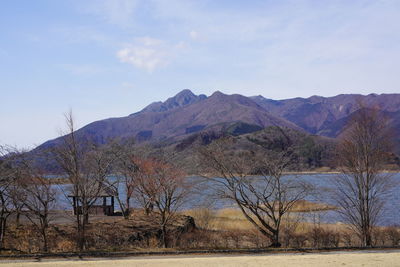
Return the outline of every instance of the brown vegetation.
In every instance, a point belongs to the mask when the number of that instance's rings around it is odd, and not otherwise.
[[[160,241],[163,237],[158,223],[160,215],[156,212],[145,216],[143,210],[135,210],[129,219],[124,219],[121,217],[98,219],[88,224],[86,230],[86,250],[91,250],[114,251],[121,250],[125,251],[132,250],[149,249],[153,250],[159,248]],[[8,230],[8,234],[5,240],[5,245],[9,250],[30,253],[34,253],[42,251],[42,244],[40,236],[33,224],[27,222],[17,226],[13,223]],[[75,242],[76,236],[76,225],[70,224],[51,224],[47,230],[49,252],[70,252],[80,250],[79,245]],[[183,234],[193,231],[195,225],[190,216],[179,215],[173,223],[168,225],[168,236],[166,236],[168,242],[175,245]]]
[[[231,208],[219,210],[207,215],[206,223],[204,225],[204,211],[194,210],[187,211],[184,213],[194,217],[198,230],[190,234],[190,240],[202,248],[207,247],[207,241],[209,248],[237,248],[235,247],[260,248],[270,246],[270,241],[265,239],[262,234],[255,230],[251,223],[244,217],[240,210]],[[321,211],[317,211],[312,222],[305,222],[301,214],[295,212],[290,214],[282,223],[281,230],[280,241],[284,247],[300,248],[305,247],[325,248],[330,247],[357,246],[362,246],[360,238],[354,234],[352,230],[346,224],[331,224],[321,223],[319,216]],[[400,228],[393,226],[389,227],[374,227],[373,242],[373,246],[396,246],[400,244]],[[316,209],[318,209],[320,204],[317,204]]]
[[[374,227],[380,218],[386,195],[392,185],[390,174],[382,172],[392,149],[392,134],[389,122],[382,112],[375,108],[374,109],[362,107],[354,117],[350,120],[344,133],[341,138],[338,148],[337,157],[342,175],[337,176],[336,183],[336,200],[340,209],[338,209],[342,216],[351,226],[361,239],[364,246],[371,246],[373,243],[372,232]]]
[[[71,191],[65,194],[71,198],[71,203],[75,211],[77,236],[76,241],[80,250],[86,249],[86,228],[89,222],[89,211],[94,204],[104,187],[104,182],[109,174],[112,161],[109,156],[109,151],[102,147],[95,146],[90,140],[82,140],[77,138],[74,119],[71,110],[65,117],[67,132],[62,138],[62,143],[58,146],[52,149],[52,154],[61,168],[67,176],[71,186]]]
[[[244,137],[248,141],[237,146],[237,139],[230,137],[221,138],[199,148],[197,154],[202,170],[207,170],[209,175],[197,180],[186,178],[186,174],[172,153],[161,150],[154,154],[137,152],[126,140],[119,142],[114,141],[99,147],[89,140],[83,141],[77,138],[71,113],[66,116],[68,132],[61,139],[61,143],[51,149],[49,154],[58,163],[70,185],[70,191],[64,193],[72,198],[73,215],[67,215],[73,224],[64,221],[53,222],[54,215],[61,216],[55,211],[56,193],[45,173],[25,153],[0,147],[0,249],[23,252],[58,252],[92,250],[128,250],[166,248],[193,249],[203,248],[208,249],[222,248],[227,249],[277,247],[329,247],[350,246],[399,245],[400,237],[399,227],[376,227],[391,178],[382,172],[390,152],[390,137],[386,121],[376,109],[361,109],[350,123],[338,149],[341,174],[336,182],[337,207],[303,200],[313,193],[313,187],[294,175],[284,176],[285,172],[292,171],[299,157],[299,149],[284,129],[275,126],[273,135],[261,131],[257,138]],[[196,200],[195,191],[202,193],[206,185],[210,204],[215,199],[228,201],[235,207],[218,210],[207,207],[183,211],[184,204]],[[322,218],[327,210],[337,210],[347,220],[348,224],[324,224]],[[91,212],[96,208],[111,217],[97,217],[95,221]],[[121,212],[114,213],[114,196],[119,204]],[[96,205],[99,196],[103,196],[103,205]],[[111,206],[106,205],[107,195],[113,200]],[[108,179],[111,173],[118,175],[114,179]]]
[[[291,165],[295,158],[292,140],[282,129],[278,128],[280,135],[273,141],[266,135],[262,141],[258,140],[251,144],[247,150],[228,153],[229,149],[235,146],[235,142],[229,138],[221,139],[205,147],[199,148],[199,157],[203,164],[209,168],[211,176],[205,177],[215,189],[217,198],[229,200],[239,208],[247,220],[262,234],[271,241],[271,247],[281,247],[279,235],[283,217],[300,201],[304,199],[312,190],[310,185],[295,178],[283,177],[283,172]],[[255,177],[249,177],[249,173],[260,175]]]

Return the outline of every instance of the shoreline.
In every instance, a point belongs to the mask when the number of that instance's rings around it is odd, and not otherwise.
[[[341,174],[341,172],[337,171],[313,171],[309,170],[311,171],[291,171],[283,172],[282,174],[283,176],[292,175],[326,175]],[[49,182],[53,185],[63,185],[70,184],[70,182],[68,178],[62,177],[57,177],[53,178],[46,178],[52,182]],[[189,175],[185,178],[194,178],[198,177],[203,178],[208,178],[215,175],[203,174],[191,174],[193,175]],[[393,174],[400,173],[400,170],[386,170],[381,173],[389,174]],[[260,175],[258,175],[248,175],[248,177],[256,177]]]

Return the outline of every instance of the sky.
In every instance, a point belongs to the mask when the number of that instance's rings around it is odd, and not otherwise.
[[[0,6],[0,144],[31,148],[59,135],[64,127],[64,114],[72,109],[79,127],[100,119],[125,116],[138,111],[152,102],[167,99],[187,87],[195,93],[209,95],[218,89],[226,94],[261,95],[267,98],[280,99],[317,95],[331,96],[343,93],[400,93],[400,0],[251,0],[84,0],[3,0]]]

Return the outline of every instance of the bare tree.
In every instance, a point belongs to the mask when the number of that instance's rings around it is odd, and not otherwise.
[[[9,161],[8,169],[11,170],[11,182],[8,188],[8,195],[10,199],[10,206],[16,215],[17,221],[17,227],[19,223],[19,217],[23,209],[29,211],[24,213],[26,216],[33,224],[43,238],[43,251],[48,252],[48,247],[47,230],[50,220],[49,212],[54,206],[56,199],[56,193],[51,185],[51,181],[47,179],[45,173],[40,171],[34,164],[38,154],[31,154],[29,155],[24,151],[13,148],[9,155],[11,155],[6,157]]]
[[[309,185],[301,181],[295,177],[283,177],[283,172],[293,160],[293,153],[291,145],[290,138],[285,135],[283,130],[279,130],[284,141],[274,150],[267,149],[260,142],[256,145],[250,147],[243,151],[235,147],[235,140],[232,138],[226,138],[215,141],[206,147],[199,148],[199,153],[200,159],[209,174],[205,177],[211,182],[211,187],[215,188],[215,192],[220,198],[229,200],[234,202],[249,222],[265,236],[271,241],[271,246],[276,247],[281,247],[279,239],[280,229],[283,217],[298,201],[304,199],[311,189]],[[253,173],[258,175],[254,176],[248,176]]]
[[[3,146],[0,146],[0,249],[2,249],[4,245],[4,238],[6,233],[7,223],[8,218],[12,214],[13,210],[13,196],[12,189],[15,179],[15,171],[11,163],[10,154],[9,156],[10,150]]]
[[[115,175],[114,179],[105,180],[113,195],[116,199],[121,209],[122,214],[126,220],[128,219],[131,213],[131,201],[133,196],[135,185],[137,178],[140,174],[138,165],[135,160],[135,157],[133,145],[133,140],[121,143],[115,142],[109,145],[110,152],[114,158],[113,171]]]
[[[391,143],[392,135],[388,120],[381,111],[375,108],[366,108],[362,107],[349,122],[337,148],[337,157],[341,172],[336,181],[336,189],[335,194],[340,213],[345,220],[350,224],[352,228],[359,236],[364,246],[372,246],[372,230],[380,218],[389,187],[392,183],[390,175],[382,172],[392,146]]]
[[[177,212],[179,208],[181,208],[190,192],[191,184],[185,177],[184,173],[171,164],[155,159],[144,159],[142,160],[137,160],[141,175],[138,178],[135,188],[136,196],[142,204],[144,208],[148,208],[150,204],[153,205],[159,216],[158,222],[161,230],[161,246],[168,247],[167,228],[170,224],[174,222],[177,217]]]
[[[55,209],[56,199],[56,190],[51,186],[51,181],[42,174],[38,173],[31,173],[25,177],[23,186],[25,193],[25,198],[24,205],[28,210],[27,217],[39,232],[42,238],[43,244],[42,250],[46,253],[49,249],[47,231],[50,225],[51,220],[54,219],[50,215],[51,210]]]
[[[69,131],[62,138],[62,143],[57,145],[53,149],[52,153],[59,165],[66,174],[71,184],[71,188],[70,193],[72,197],[72,202],[75,212],[77,231],[77,243],[80,250],[85,249],[86,243],[86,229],[89,222],[89,215],[90,207],[94,205],[100,193],[104,188],[105,181],[111,169],[112,160],[110,158],[107,149],[97,146],[92,142],[77,137],[72,112],[66,115],[66,124]]]
[[[19,217],[24,206],[25,196],[20,184],[20,178],[24,172],[21,162],[22,157],[22,153],[15,148],[8,146],[0,146],[0,248],[3,248],[4,240],[8,223],[8,218],[14,213],[16,216],[17,226],[19,223]]]

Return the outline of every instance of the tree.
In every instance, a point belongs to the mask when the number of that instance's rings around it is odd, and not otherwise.
[[[388,120],[381,111],[375,108],[366,108],[362,106],[348,123],[344,133],[341,138],[337,150],[337,157],[341,173],[335,181],[335,197],[340,208],[339,211],[345,221],[349,223],[354,231],[359,235],[363,246],[372,246],[372,230],[380,218],[388,190],[392,183],[390,176],[382,172],[392,146],[391,144],[392,136]]]
[[[53,148],[51,155],[55,157],[56,161],[67,176],[71,184],[71,189],[69,193],[73,196],[72,201],[75,211],[77,231],[77,245],[80,250],[84,250],[86,245],[86,229],[89,222],[89,210],[95,203],[100,193],[104,188],[107,177],[110,172],[112,163],[112,159],[109,152],[106,148],[97,146],[92,141],[76,137],[73,115],[71,111],[65,116],[68,132],[62,138],[62,142]]]
[[[24,172],[23,164],[21,164],[23,153],[15,148],[7,146],[0,146],[0,248],[3,248],[9,216],[15,213],[17,224],[18,225],[22,208],[24,207],[25,195],[21,187],[21,178]]]
[[[161,235],[160,241],[162,247],[168,247],[167,228],[176,218],[178,209],[184,204],[190,192],[191,184],[186,178],[183,172],[171,164],[158,159],[153,159],[136,159],[141,174],[138,178],[135,188],[135,195],[144,208],[154,207],[158,214],[158,222],[160,227]]]
[[[279,239],[280,229],[283,218],[297,202],[305,198],[311,189],[309,185],[294,177],[283,177],[283,171],[294,161],[293,145],[290,139],[285,133],[283,129],[278,128],[279,136],[279,143],[268,139],[251,144],[245,150],[235,147],[235,140],[228,137],[215,141],[206,147],[198,148],[200,159],[210,174],[206,178],[211,184],[219,198],[226,199],[234,202],[249,222],[271,241],[271,247],[281,247]],[[257,176],[248,176],[251,174],[257,174]]]
[[[0,249],[2,249],[4,245],[4,239],[6,232],[8,218],[12,214],[13,210],[13,196],[16,196],[13,193],[13,186],[15,179],[15,170],[12,165],[13,155],[10,154],[10,150],[4,146],[0,146]]]
[[[316,144],[314,140],[311,136],[308,136],[304,138],[303,143],[299,150],[300,154],[301,158],[302,157],[307,169],[309,169],[319,167],[323,166],[322,165],[322,159],[323,147],[320,145]]]
[[[28,210],[27,217],[39,232],[42,238],[43,244],[42,251],[47,252],[49,248],[48,245],[48,240],[47,231],[49,227],[50,223],[52,219],[50,215],[50,211],[55,208],[56,200],[56,190],[52,187],[51,182],[48,178],[45,178],[42,174],[32,173],[26,176],[24,180],[24,185],[22,185],[25,193],[25,197],[24,204]]]
[[[24,151],[15,149],[9,150],[9,154],[3,158],[9,162],[4,169],[7,169],[9,174],[7,191],[9,202],[9,209],[16,214],[17,222],[17,227],[19,223],[19,216],[24,209],[24,214],[32,223],[42,237],[43,241],[43,251],[48,252],[48,244],[47,231],[51,219],[50,216],[50,210],[55,207],[56,197],[56,192],[52,186],[50,180],[46,177],[45,172],[40,171],[36,165],[34,160],[38,158],[40,154],[34,153],[29,155]]]
[[[109,145],[110,151],[114,157],[113,172],[116,175],[114,179],[106,180],[106,182],[110,189],[113,195],[116,199],[121,209],[122,214],[126,220],[129,218],[131,211],[131,199],[132,199],[137,178],[140,174],[138,165],[135,160],[135,157],[133,145],[133,140],[131,140],[126,142],[120,143],[115,142]],[[125,199],[122,199],[122,196],[125,196]],[[120,192],[122,188],[124,192]]]

